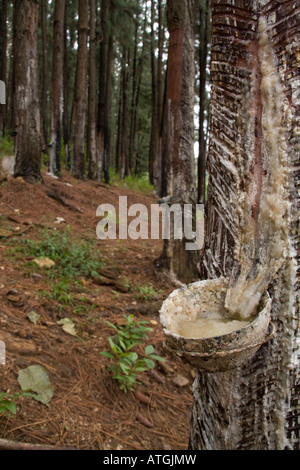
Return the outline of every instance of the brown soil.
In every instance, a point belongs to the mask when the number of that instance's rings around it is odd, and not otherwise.
[[[96,216],[96,208],[103,203],[110,203],[118,207],[118,195],[128,195],[128,205],[135,203],[149,204],[156,202],[154,196],[86,181],[76,181],[65,172],[59,181],[43,174],[44,185],[31,185],[20,179],[9,178],[0,188],[0,230],[8,230],[7,237],[0,238],[0,330],[7,344],[6,365],[0,366],[0,392],[21,392],[17,378],[19,370],[34,364],[42,365],[47,371],[55,394],[48,407],[28,397],[17,400],[17,413],[14,417],[0,416],[0,438],[25,443],[72,447],[85,450],[183,450],[188,448],[192,392],[193,371],[164,349],[162,329],[158,317],[159,305],[174,288],[155,267],[155,261],[161,252],[161,242],[149,240],[100,241],[96,237],[96,227],[99,220]],[[7,254],[13,248],[10,241],[15,237],[37,238],[42,227],[52,230],[65,230],[67,225],[73,228],[71,233],[82,239],[94,238],[96,249],[102,253],[107,265],[117,267],[120,276],[128,278],[129,290],[113,285],[100,285],[87,278],[81,278],[82,287],[79,292],[72,286],[74,298],[85,297],[86,310],[74,314],[74,305],[62,307],[57,301],[40,295],[41,291],[50,291],[49,281],[41,268],[33,269],[28,267],[29,260]],[[147,344],[152,344],[158,354],[166,359],[166,365],[157,365],[154,373],[146,372],[141,374],[138,390],[149,398],[149,403],[144,403],[132,392],[122,393],[107,368],[108,362],[98,352],[108,350],[107,337],[113,334],[106,321],[118,323],[132,311],[137,319],[147,320],[152,328]],[[151,282],[159,294],[155,302],[146,303],[136,299],[136,286]],[[65,316],[74,319],[78,330],[77,338],[66,333],[56,322]],[[41,316],[36,325],[26,317],[33,309]],[[185,385],[177,384],[182,375],[187,380]],[[55,223],[58,216],[66,220],[60,224]]]

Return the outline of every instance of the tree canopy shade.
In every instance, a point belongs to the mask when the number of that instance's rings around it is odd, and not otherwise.
[[[62,168],[67,168],[78,178],[88,178],[108,183],[111,171],[117,171],[122,177],[147,173],[159,196],[165,191],[162,141],[164,99],[166,95],[169,36],[167,29],[167,0],[112,0],[55,0],[51,2],[22,2],[1,0],[0,49],[0,77],[7,85],[8,97],[7,106],[0,106],[0,124],[3,135],[8,134],[16,135],[19,94],[15,95],[13,91],[21,88],[16,84],[26,78],[18,76],[25,67],[25,58],[21,65],[19,58],[35,53],[35,58],[31,60],[36,76],[30,83],[35,86],[34,96],[26,92],[27,102],[33,98],[39,119],[40,137],[43,152],[42,161],[53,175],[59,175]],[[35,7],[35,14],[30,19],[31,45],[28,38],[22,45],[17,42],[21,40],[21,32],[14,33],[13,22],[20,21],[25,27],[25,18],[21,13],[27,3]],[[201,43],[205,49],[201,16],[203,0],[195,0],[193,19],[197,49],[202,36]],[[197,88],[201,69],[205,71],[206,67],[199,67],[199,53],[193,54],[197,72],[195,84]],[[21,135],[18,123],[18,143],[27,133]],[[40,152],[40,143],[35,148]],[[169,1],[168,10],[172,7]],[[29,157],[24,153],[25,160]]]

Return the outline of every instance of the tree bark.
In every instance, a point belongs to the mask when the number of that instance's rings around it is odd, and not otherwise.
[[[204,5],[200,5],[200,34],[199,57],[200,78],[199,89],[199,146],[198,169],[198,201],[200,204],[204,204],[206,199],[206,159],[207,145],[204,124],[205,126],[205,114],[207,110],[206,86],[207,82],[207,60],[208,52],[209,30],[210,17],[209,12],[210,5],[209,0],[205,0]]]
[[[7,32],[7,0],[2,0],[1,4],[0,25],[0,80],[6,84],[7,82]],[[4,137],[5,133],[6,123],[6,104],[0,104],[0,134]]]
[[[69,10],[68,5],[68,1],[65,1],[64,24],[64,64],[63,87],[63,100],[64,104],[63,109],[63,139],[64,143],[65,163],[67,168],[70,169],[70,154],[69,150],[70,138],[70,128],[69,105],[69,77],[70,73],[69,71],[70,67],[69,63],[68,44],[68,16]]]
[[[96,139],[97,123],[96,116],[97,98],[96,75],[96,5],[95,0],[90,0],[90,17],[89,60],[89,86],[88,109],[88,120],[87,143],[88,176],[90,179],[97,180],[97,144]]]
[[[195,179],[194,156],[194,100],[195,96],[194,83],[194,34],[193,30],[194,14],[194,1],[169,0],[168,7],[169,51],[163,129],[163,160],[166,166],[165,172],[168,176],[166,183],[166,197],[169,205],[180,204],[183,213],[185,204],[195,205]],[[197,252],[186,250],[186,240],[184,236],[179,240],[175,239],[172,233],[171,239],[165,240],[163,252],[159,263],[178,279],[183,282],[189,282],[197,278]]]
[[[297,345],[299,341],[299,196],[295,190],[300,182],[297,130],[299,126],[299,95],[297,91],[299,76],[299,56],[296,51],[300,36],[299,19],[300,7],[293,1],[280,2],[256,0],[233,2],[212,0],[212,32],[210,134],[208,165],[210,180],[208,192],[205,247],[201,264],[202,279],[224,276],[238,281],[243,271],[242,261],[248,266],[247,259],[256,264],[256,273],[250,273],[245,282],[255,281],[262,268],[272,272],[278,256],[285,255],[281,267],[269,281],[268,290],[272,300],[271,318],[276,330],[274,339],[262,347],[248,363],[235,370],[213,374],[197,371],[194,387],[194,400],[189,448],[201,450],[299,450],[299,349]],[[239,258],[245,251],[249,251],[246,260]],[[263,221],[267,222],[261,231]],[[275,187],[277,196],[272,192]]]
[[[88,49],[87,44],[89,25],[89,0],[79,0],[78,40],[77,66],[76,71],[76,80],[72,127],[73,140],[73,150],[71,170],[72,175],[79,179],[85,179],[85,135],[86,113],[86,105],[87,77],[88,55]]]
[[[120,173],[122,178],[128,175],[129,166],[128,157],[128,121],[127,123],[128,115],[128,99],[129,77],[129,51],[126,46],[124,46],[122,55],[121,88],[121,116],[120,123],[121,125],[119,130],[120,136]]]
[[[48,91],[48,58],[47,35],[47,4],[45,0],[41,0],[41,8],[40,12],[41,16],[41,26],[42,34],[41,32],[42,40],[42,78],[41,82],[42,87],[41,96],[41,118],[42,138],[43,146],[45,152],[47,147],[46,143],[47,141],[47,126],[46,119],[47,113]]]
[[[157,60],[155,52],[155,33],[154,29],[155,15],[155,4],[153,0],[151,4],[151,62],[152,84],[152,114],[151,133],[149,159],[149,178],[151,183],[155,186],[157,194],[161,196],[161,170],[161,132],[163,105],[163,70],[162,65],[164,38],[163,11],[162,0],[158,1],[158,31]]]
[[[108,58],[108,33],[107,24],[109,19],[110,3],[108,0],[102,0],[101,7],[101,29],[102,37],[100,46],[99,65],[99,83],[98,106],[98,123],[97,136],[99,156],[98,162],[97,179],[101,180],[102,171],[104,171],[105,180],[108,182],[107,153],[107,128],[108,124],[107,119],[107,102]]]
[[[62,104],[63,98],[63,87],[64,65],[64,24],[65,0],[55,0],[53,38],[53,51],[52,74],[52,107],[51,130],[50,170],[51,175],[60,175],[61,163],[61,139],[62,117],[62,112],[63,108]]]
[[[15,143],[15,155],[16,159],[14,171],[14,177],[21,176],[29,182],[39,182],[42,180],[40,172],[41,166],[41,130],[39,92],[39,79],[37,45],[37,34],[38,22],[39,2],[32,0],[15,0],[14,7],[14,39],[13,43],[14,71],[13,95],[14,101],[14,125],[16,134]]]

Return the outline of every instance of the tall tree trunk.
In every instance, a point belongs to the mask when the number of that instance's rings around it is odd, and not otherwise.
[[[39,92],[39,78],[37,44],[37,37],[39,6],[39,2],[34,0],[15,0],[14,5],[14,36],[13,40],[14,76],[13,90],[14,106],[14,125],[16,134],[15,143],[15,153],[16,159],[14,171],[14,177],[21,176],[29,182],[38,182],[42,180],[40,172],[41,164],[41,130]]]
[[[162,170],[161,163],[161,130],[163,106],[163,77],[162,62],[163,54],[164,36],[163,13],[162,1],[158,0],[158,39],[157,58],[156,60],[155,47],[155,33],[154,29],[155,13],[155,2],[152,0],[151,7],[151,63],[152,85],[152,114],[151,133],[149,159],[149,176],[150,182],[156,187],[157,194],[161,195],[161,174]]]
[[[109,170],[110,166],[111,154],[111,119],[110,114],[112,97],[111,96],[112,85],[112,81],[114,50],[114,39],[111,33],[108,40],[107,61],[106,86],[106,92],[105,115],[104,142],[104,160],[103,165],[104,179],[105,183],[109,184],[110,180]]]
[[[71,172],[77,179],[85,179],[85,135],[86,113],[86,107],[87,77],[88,55],[88,49],[87,45],[89,25],[89,0],[79,0],[78,40],[76,78],[75,95],[73,113],[72,131],[73,135],[73,150]]]
[[[151,74],[152,94],[151,98],[152,102],[151,117],[151,132],[149,154],[149,179],[151,184],[154,184],[154,164],[155,160],[158,150],[158,126],[159,124],[157,120],[157,81],[155,51],[155,34],[154,30],[155,12],[155,1],[153,0],[151,2]]]
[[[95,0],[90,0],[90,18],[89,63],[89,88],[88,111],[88,120],[87,143],[88,176],[91,179],[96,180],[98,175],[97,166],[97,144],[96,140],[97,124],[96,116],[97,102],[96,71],[96,4]]]
[[[45,0],[41,0],[41,7],[40,11],[41,19],[42,41],[42,78],[41,82],[42,87],[41,98],[41,116],[42,138],[43,146],[45,152],[47,147],[46,145],[47,139],[47,126],[46,119],[47,113],[48,91],[48,58],[47,35],[47,3]]]
[[[70,136],[70,128],[69,105],[69,77],[70,73],[69,71],[70,65],[69,65],[68,42],[68,1],[65,1],[64,24],[64,63],[63,70],[64,68],[63,79],[63,100],[64,104],[63,109],[63,137],[64,145],[65,163],[67,168],[70,168],[70,154],[69,150]]]
[[[107,172],[107,166],[105,159],[107,155],[105,145],[105,130],[108,123],[106,121],[106,94],[107,86],[106,88],[107,78],[107,62],[108,56],[107,52],[108,38],[108,34],[107,27],[110,4],[109,0],[102,0],[101,5],[101,28],[102,38],[100,46],[99,67],[100,67],[99,74],[99,82],[98,105],[98,121],[97,138],[99,155],[98,164],[97,177],[100,181],[104,167]]]
[[[298,47],[300,36],[300,6],[293,1],[280,2],[257,0],[236,3],[229,0],[220,1],[212,0],[212,31],[210,137],[208,168],[210,179],[208,193],[205,247],[201,264],[203,279],[224,276],[234,279],[229,291],[230,306],[238,299],[238,305],[250,303],[255,297],[252,289],[259,278],[270,283],[267,286],[272,302],[271,318],[276,332],[273,340],[264,345],[245,365],[231,371],[213,374],[198,371],[196,376],[190,442],[190,449],[209,450],[299,450],[299,291],[299,209],[300,205],[299,194],[295,190],[300,184],[298,140],[297,130],[300,124],[298,83],[299,79],[299,60]],[[235,290],[240,284],[240,279],[244,280],[246,289]]]
[[[198,169],[198,202],[204,205],[206,197],[206,158],[207,146],[205,130],[205,114],[207,110],[206,88],[207,80],[207,61],[208,51],[209,31],[210,17],[209,12],[210,4],[209,0],[205,0],[200,6],[200,33],[199,56],[200,82],[199,85],[199,146]]]
[[[168,60],[167,81],[163,129],[163,152],[168,176],[167,185],[167,201],[169,205],[180,204],[183,215],[185,203],[195,206],[195,179],[194,156],[194,100],[195,96],[194,85],[194,34],[193,30],[194,10],[194,2],[189,0],[169,0],[168,5],[169,53]],[[189,282],[197,278],[197,252],[186,250],[186,238],[177,239],[172,232],[170,240],[165,240],[163,253],[159,262],[169,271],[171,275],[183,282]]]
[[[133,63],[132,84],[132,88],[131,111],[130,110],[131,118],[130,134],[129,143],[129,173],[132,174],[136,172],[137,166],[137,158],[135,146],[136,140],[137,123],[139,102],[140,98],[140,93],[143,70],[143,66],[145,51],[147,28],[146,30],[147,18],[148,12],[146,7],[145,13],[143,30],[144,32],[143,37],[143,41],[142,50],[139,55],[138,51],[139,33],[140,25],[136,24],[135,38],[135,42]]]
[[[64,22],[65,0],[56,0],[55,3],[54,19],[53,38],[53,51],[52,74],[52,107],[51,130],[50,170],[51,175],[59,175],[61,164],[60,160],[61,156],[61,140],[62,118],[63,85],[64,65]]]
[[[128,175],[129,166],[128,161],[128,97],[129,75],[128,68],[129,70],[129,52],[126,46],[124,46],[122,56],[122,64],[120,86],[119,116],[118,119],[118,131],[117,154],[117,159],[119,163],[120,167],[120,174],[122,178]]]
[[[0,6],[1,4],[0,19],[0,80],[7,84],[7,23],[7,0],[2,0]],[[4,138],[6,123],[6,104],[0,104],[0,133]]]

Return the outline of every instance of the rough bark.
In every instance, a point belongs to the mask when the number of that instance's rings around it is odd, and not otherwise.
[[[266,196],[278,178],[282,184],[277,186],[278,195],[268,199],[270,214],[279,214],[279,221],[284,220],[286,229],[280,232],[279,250],[286,251],[286,255],[281,267],[269,282],[268,289],[272,299],[272,321],[277,329],[274,339],[262,347],[248,363],[234,371],[211,374],[198,371],[195,382],[190,443],[190,449],[235,450],[299,450],[299,347],[299,251],[299,152],[297,130],[299,126],[299,94],[296,90],[299,82],[299,57],[296,53],[299,42],[299,3],[295,1],[268,1],[254,0],[224,1],[212,0],[213,23],[211,72],[212,88],[208,168],[210,179],[208,194],[205,247],[201,264],[203,278],[214,278],[224,275],[232,279],[233,272],[239,279],[241,270],[236,268],[247,251],[250,266],[256,257],[267,261],[265,268],[275,269],[277,253],[274,254],[274,264],[268,265],[279,226],[272,220],[265,226],[271,247],[266,242],[266,234],[261,231],[262,216],[268,217],[265,210]],[[273,172],[279,162],[278,173]],[[257,262],[257,274],[261,268]],[[275,233],[268,232],[273,226]],[[280,152],[273,147],[279,145]],[[262,247],[265,252],[262,259]]]
[[[79,0],[78,40],[77,66],[76,71],[76,80],[72,127],[73,140],[73,150],[71,172],[77,179],[85,179],[85,150],[84,145],[85,139],[86,107],[87,77],[88,55],[87,41],[88,37],[89,23],[88,21],[89,17],[89,0]]]
[[[209,8],[210,10],[209,0],[205,0],[204,4],[200,6],[200,33],[199,56],[199,67],[200,71],[199,84],[199,137],[198,175],[198,202],[204,205],[206,197],[206,160],[207,146],[205,128],[205,114],[207,110],[206,86],[207,84],[207,65],[208,49],[209,33],[210,15]]]
[[[41,7],[40,11],[41,17],[42,54],[42,73],[41,84],[42,88],[41,95],[41,117],[42,139],[44,151],[46,151],[47,133],[46,117],[47,115],[47,107],[48,83],[48,59],[47,36],[47,27],[46,23],[47,11],[47,4],[45,0],[41,0]]]
[[[90,27],[89,50],[89,86],[88,109],[88,119],[87,142],[88,177],[91,179],[97,179],[97,150],[96,137],[97,125],[96,114],[97,98],[96,75],[96,5],[95,0],[90,0]]]
[[[108,58],[108,41],[109,37],[108,32],[108,25],[110,6],[110,2],[107,0],[102,0],[101,7],[101,33],[102,35],[100,47],[99,62],[99,82],[98,105],[98,125],[97,134],[98,150],[99,154],[98,158],[97,179],[101,179],[102,170],[104,171],[105,181],[109,182],[108,171],[108,167],[107,163],[108,159],[107,136],[107,128],[108,124],[107,115],[107,102]]]
[[[7,51],[7,23],[6,25],[7,17],[7,0],[2,0],[1,4],[0,17],[0,80],[6,84],[7,80],[7,57],[6,59]],[[6,122],[6,105],[0,103],[0,135],[4,136],[5,132]]]
[[[181,1],[169,0],[168,7],[169,50],[165,103],[163,123],[162,159],[165,165],[164,172],[168,177],[165,181],[164,195],[169,205],[180,204],[182,211],[185,204],[195,204],[194,135],[193,111],[195,94],[194,85],[194,36],[193,32],[194,10],[194,2],[189,0]],[[180,240],[176,240],[172,233],[170,240],[165,240],[163,252],[158,264],[169,271],[171,275],[183,282],[189,282],[197,278],[197,252],[186,250],[186,241],[184,237]]]
[[[14,171],[14,177],[23,176],[28,182],[36,182],[41,181],[40,169],[41,167],[41,132],[39,90],[39,79],[37,45],[37,32],[38,22],[39,2],[32,0],[16,0],[14,4],[14,30],[13,53],[14,60],[13,64],[14,68],[13,74],[14,78],[13,87],[14,111],[14,126],[16,134],[15,143],[15,155],[16,159]]]
[[[50,170],[51,175],[58,175],[60,172],[61,144],[62,112],[63,108],[62,104],[63,98],[63,87],[64,65],[64,24],[65,0],[56,0],[55,5],[53,35],[53,51],[52,74],[52,103],[51,126],[51,131]]]
[[[69,65],[68,42],[68,10],[69,6],[67,1],[65,2],[64,23],[64,65],[63,88],[63,100],[64,104],[63,111],[63,137],[64,145],[65,161],[67,168],[70,168],[70,155],[69,151],[70,129],[69,106],[69,77],[70,73],[69,71],[70,65]]]

